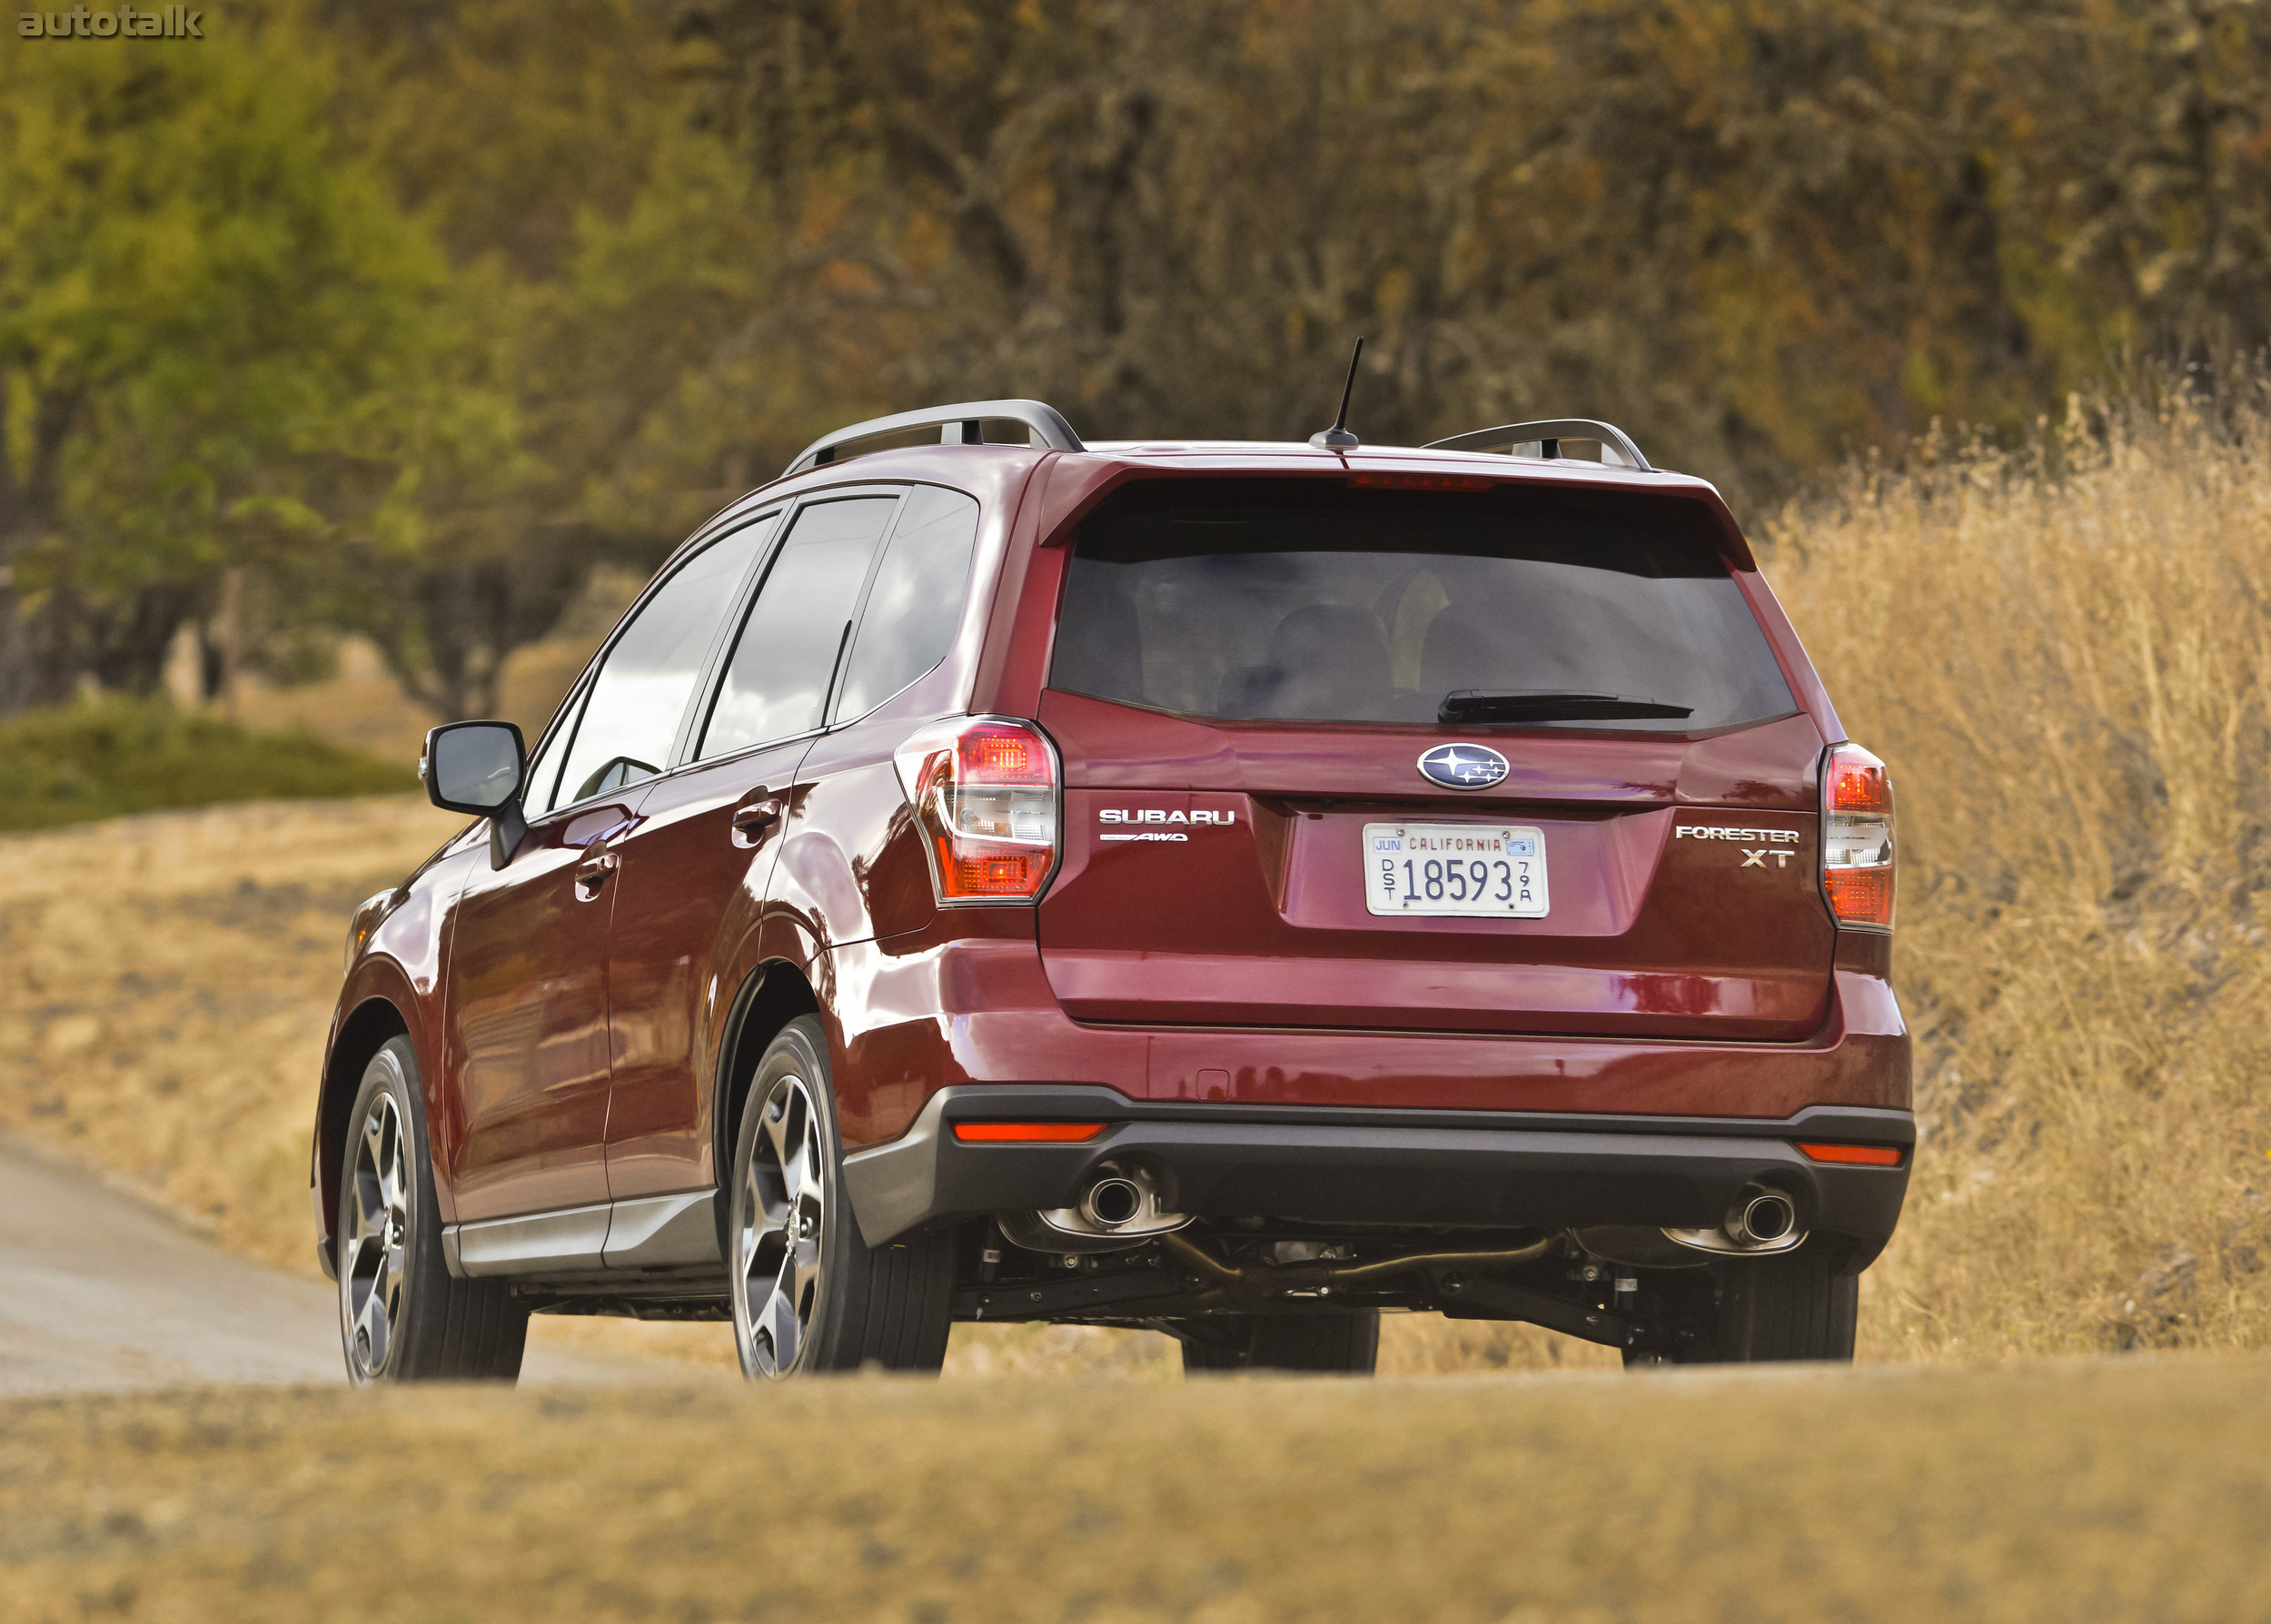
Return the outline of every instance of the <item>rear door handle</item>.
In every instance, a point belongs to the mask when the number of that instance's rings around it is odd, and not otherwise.
[[[782,818],[782,804],[778,798],[766,798],[753,801],[737,808],[731,817],[732,838],[736,846],[754,848]]]
[[[610,851],[602,851],[588,856],[576,866],[574,885],[578,899],[587,901],[596,899],[620,862],[618,855]]]

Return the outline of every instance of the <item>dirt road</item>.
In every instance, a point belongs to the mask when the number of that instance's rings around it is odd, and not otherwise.
[[[155,1209],[0,1139],[0,1395],[147,1389],[200,1384],[343,1383],[334,1299],[329,1288],[239,1259],[186,1233]],[[557,1349],[534,1348],[524,1378],[532,1382],[606,1382],[653,1375],[652,1366]]]

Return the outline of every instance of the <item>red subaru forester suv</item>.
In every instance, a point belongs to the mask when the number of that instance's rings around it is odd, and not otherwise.
[[[1303,444],[1083,442],[1050,407],[997,400],[878,420],[832,434],[680,547],[598,653],[531,755],[506,724],[436,728],[421,767],[433,800],[478,820],[356,916],[316,1114],[313,1203],[354,1381],[513,1377],[531,1312],[730,1320],[749,1374],[938,1367],[954,1321],[1048,1321],[1164,1330],[1192,1369],[1372,1370],[1383,1311],[1525,1321],[1621,1349],[1631,1363],[1850,1358],[1859,1276],[1895,1229],[1913,1146],[1909,1040],[1889,981],[1894,815],[1883,765],[1852,743],[1714,488],[1650,466],[1620,430],[1582,419],[1515,425],[1419,449],[1362,446],[1343,430]]]

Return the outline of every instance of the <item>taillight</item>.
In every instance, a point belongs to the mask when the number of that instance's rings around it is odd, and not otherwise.
[[[1895,818],[1891,787],[1882,761],[1852,744],[1840,744],[1828,751],[1823,769],[1822,888],[1831,912],[1840,926],[1889,932],[1893,926],[1895,887]]]
[[[1061,780],[1055,749],[1046,738],[1024,721],[983,717],[951,719],[919,730],[894,753],[897,773],[926,839],[937,899],[943,906],[1028,902],[1036,898],[1056,866],[1058,854]]]

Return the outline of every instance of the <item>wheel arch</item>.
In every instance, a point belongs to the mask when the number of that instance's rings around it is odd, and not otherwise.
[[[342,1019],[324,1067],[320,1094],[315,1138],[313,1185],[320,1193],[316,1203],[320,1243],[327,1257],[334,1213],[337,1208],[339,1169],[354,1100],[370,1061],[387,1042],[411,1034],[410,1024],[392,1001],[382,995],[366,998]]]
[[[713,1148],[719,1189],[728,1186],[749,1084],[766,1050],[790,1022],[806,1015],[826,1015],[820,999],[804,970],[788,960],[777,958],[762,962],[745,981],[729,1015],[716,1074],[712,1117],[716,1137]]]

